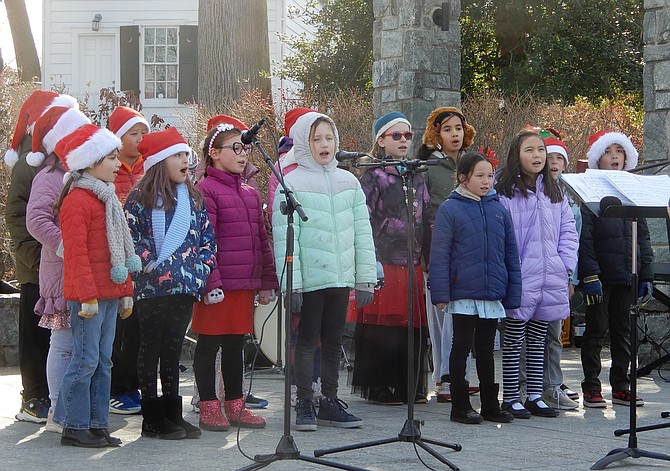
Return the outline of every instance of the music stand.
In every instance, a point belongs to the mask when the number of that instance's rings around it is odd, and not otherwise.
[[[626,218],[632,220],[632,268],[632,308],[630,312],[630,341],[631,345],[630,362],[630,392],[632,400],[629,406],[629,433],[628,446],[624,448],[617,448],[610,451],[607,455],[596,462],[590,469],[595,470],[605,469],[609,464],[629,457],[634,458],[646,457],[661,460],[670,461],[670,456],[663,454],[649,451],[638,448],[637,435],[637,406],[633,403],[637,396],[637,323],[639,314],[637,256],[638,235],[637,230],[638,218],[652,218],[665,217],[666,208],[613,205],[606,207],[601,213],[595,204],[586,203],[590,210],[600,217],[609,218]],[[614,432],[615,436],[623,435],[620,430]]]
[[[301,454],[290,432],[291,411],[290,398],[290,384],[291,362],[287,361],[285,365],[283,434],[273,454],[258,454],[253,457],[254,463],[239,469],[238,471],[249,471],[263,468],[277,461],[288,460],[298,460],[350,471],[367,471],[363,468],[355,467]],[[291,306],[292,295],[293,275],[294,232],[293,226],[294,222],[293,213],[297,212],[300,218],[305,222],[307,218],[300,204],[295,198],[292,191],[286,186],[283,177],[261,145],[257,137],[252,135],[251,141],[260,151],[266,164],[270,167],[282,188],[285,199],[282,203],[282,212],[287,218],[286,241],[286,305]],[[290,333],[291,316],[287,314],[284,318],[284,347],[286,352],[290,352]],[[282,305],[280,301],[278,305],[280,318]]]
[[[413,179],[415,174],[426,170],[425,165],[435,165],[438,161],[430,160],[387,160],[379,162],[366,164],[353,164],[357,167],[372,167],[403,166],[407,168],[408,180],[406,193],[407,197],[408,219],[407,249],[408,275],[407,285],[408,289],[408,315],[407,337],[408,349],[407,386],[407,418],[400,432],[394,437],[327,449],[316,449],[313,456],[318,457],[328,454],[399,442],[408,442],[420,447],[454,471],[459,471],[458,467],[431,448],[428,444],[449,448],[455,451],[460,451],[463,446],[422,437],[420,427],[424,422],[414,419],[415,376],[414,365],[414,267],[412,262],[414,250],[414,190]],[[424,170],[418,169],[423,166]]]

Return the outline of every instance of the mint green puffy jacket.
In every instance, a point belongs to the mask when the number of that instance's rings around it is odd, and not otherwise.
[[[283,178],[301,204],[309,220],[303,221],[295,213],[294,222],[295,242],[293,274],[293,290],[309,292],[327,288],[344,287],[353,288],[357,285],[374,286],[377,280],[375,251],[365,194],[354,175],[337,167],[337,162],[333,158],[328,165],[317,164],[312,157],[309,147],[309,135],[311,126],[319,117],[326,118],[337,132],[334,123],[327,117],[318,113],[308,113],[297,120],[291,131],[294,142],[294,152],[298,167]],[[278,209],[285,197],[277,191],[272,210],[274,249],[278,277],[281,278],[285,260],[287,219]],[[282,280],[282,290],[285,290],[285,275]]]

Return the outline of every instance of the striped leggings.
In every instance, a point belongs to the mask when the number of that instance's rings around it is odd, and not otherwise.
[[[508,318],[505,321],[505,331],[503,341],[503,357],[502,361],[503,371],[503,400],[509,402],[515,399],[520,399],[519,385],[520,355],[524,338],[526,345],[526,387],[528,395],[541,395],[543,390],[543,375],[544,349],[548,322],[535,320],[525,321]]]

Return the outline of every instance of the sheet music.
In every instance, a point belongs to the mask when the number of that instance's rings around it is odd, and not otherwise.
[[[656,206],[667,206],[670,198],[670,177],[667,175],[640,175],[627,172],[609,170],[596,172],[604,172],[607,178],[620,192],[626,196],[637,206],[653,207]]]
[[[588,169],[584,174],[564,174],[560,177],[567,185],[570,191],[574,193],[578,198],[587,203],[598,203],[604,196],[616,196],[621,200],[623,205],[631,205],[649,207],[666,207],[670,198],[670,175],[637,175],[625,171]]]

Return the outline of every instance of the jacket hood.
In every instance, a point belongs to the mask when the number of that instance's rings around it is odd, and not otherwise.
[[[313,124],[320,118],[324,118],[332,125],[335,136],[335,152],[339,151],[339,135],[336,126],[332,119],[326,115],[315,112],[309,112],[298,118],[292,128],[291,133],[294,141],[294,145],[292,149],[295,162],[300,166],[312,170],[322,170],[320,169],[334,170],[337,166],[337,161],[334,157],[327,165],[321,165],[317,163],[312,156],[309,143],[310,131]],[[281,163],[286,166],[285,162]]]

